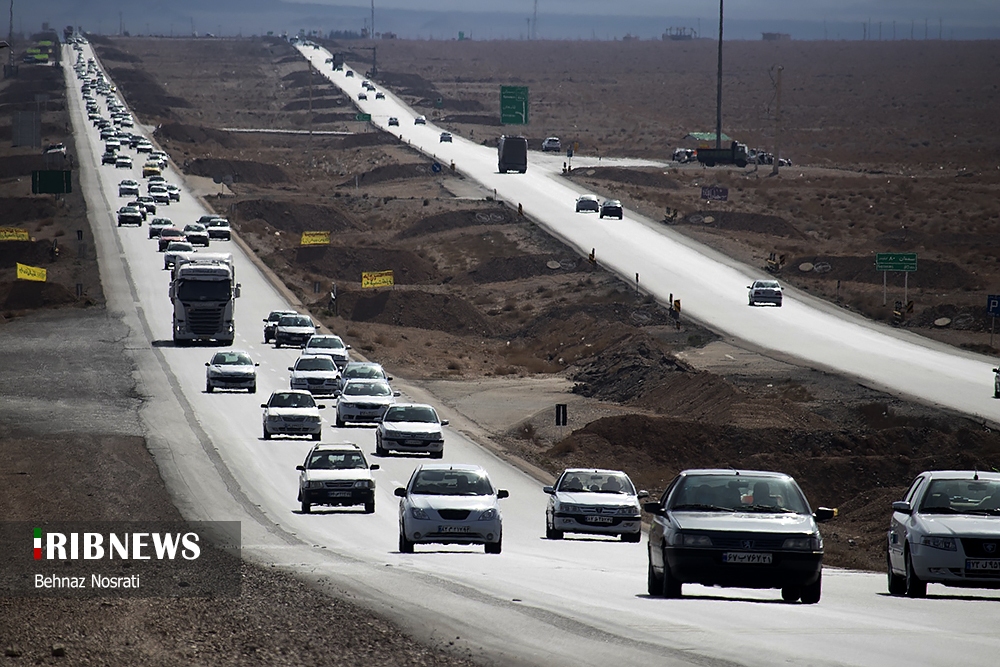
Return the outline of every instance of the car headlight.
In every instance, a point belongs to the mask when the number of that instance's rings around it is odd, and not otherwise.
[[[681,534],[676,534],[673,540],[673,544],[676,546],[695,547],[710,547],[713,545],[710,537],[703,535]]]
[[[817,551],[822,548],[822,540],[816,536],[809,536],[807,537],[801,537],[787,538],[783,544],[783,549],[794,550],[800,550]]]
[[[933,548],[950,551],[956,551],[957,547],[956,540],[951,537],[925,536],[921,539],[921,545]]]
[[[319,423],[322,419],[318,416],[307,416],[306,421],[313,423]]]
[[[639,515],[641,511],[638,505],[632,506],[622,506],[618,508],[618,514],[624,516],[632,516]]]
[[[422,508],[416,507],[411,507],[411,515],[414,519],[423,520],[428,520],[429,518],[426,512]]]
[[[282,417],[279,415],[271,415],[269,414],[266,418],[268,422],[275,422],[282,421]]]
[[[354,488],[373,488],[375,485],[373,480],[358,480],[354,482]]]
[[[568,513],[581,512],[582,510],[582,506],[576,504],[570,503],[562,503],[558,505],[557,509],[562,512],[570,512]]]
[[[309,481],[306,486],[311,489],[322,488],[324,483],[321,481]]]
[[[479,518],[480,522],[481,521],[495,520],[498,515],[498,511],[494,508],[490,508],[484,511],[483,511]]]

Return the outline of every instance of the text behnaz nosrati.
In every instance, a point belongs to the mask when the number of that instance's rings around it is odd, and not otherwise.
[[[200,539],[198,534],[192,532],[184,533],[137,533],[109,534],[106,539],[104,534],[91,532],[79,533],[60,533],[46,532],[45,556],[46,560],[95,560],[106,559],[136,560],[167,559],[174,560],[178,555],[185,560],[196,560],[201,554],[201,549],[198,543]]]

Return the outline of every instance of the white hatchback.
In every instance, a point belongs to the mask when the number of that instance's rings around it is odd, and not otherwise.
[[[973,471],[928,471],[920,474],[911,484],[903,500],[894,502],[890,527],[887,537],[887,559],[888,589],[890,594],[924,598],[928,582],[955,587],[1000,589],[1000,473]]]
[[[486,553],[499,554],[502,548],[502,518],[499,500],[509,496],[508,491],[493,486],[485,470],[477,465],[447,464],[421,464],[413,473],[406,487],[396,488],[395,495],[401,498],[399,506],[399,552],[413,553],[415,544],[484,544]]]

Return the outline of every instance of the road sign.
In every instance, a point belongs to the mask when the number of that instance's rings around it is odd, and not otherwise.
[[[72,172],[67,170],[36,170],[32,172],[32,194],[66,194],[72,192]]]
[[[434,162],[431,167],[433,173],[440,173],[442,170],[442,165],[438,162]]]
[[[701,189],[701,198],[706,200],[715,201],[728,201],[728,188],[720,186],[703,186]]]
[[[371,121],[372,117],[370,113],[357,113],[355,117],[356,121],[366,122]]]
[[[1000,316],[1000,295],[989,295],[987,302],[987,314],[995,317]]]
[[[912,272],[917,270],[917,253],[876,253],[876,271],[895,271]]]
[[[528,104],[528,87],[520,86],[501,86],[500,99],[500,105],[501,123],[505,125],[525,125],[529,123]]]

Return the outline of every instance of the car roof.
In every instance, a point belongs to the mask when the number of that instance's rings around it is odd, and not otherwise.
[[[297,362],[303,359],[315,359],[330,360],[329,355],[319,354],[301,354],[297,359],[296,357],[296,362]]]
[[[764,476],[785,479],[791,479],[791,477],[785,473],[772,471],[748,470],[742,469],[738,470],[730,468],[728,469],[709,469],[690,469],[679,472],[679,476],[702,475],[727,476],[735,477],[747,475],[758,476]]]
[[[417,403],[397,403],[389,407],[390,409],[395,408],[429,408],[434,409],[432,405],[427,404]]]
[[[619,205],[620,207],[620,201],[615,199],[607,199],[609,200],[605,200],[604,204],[607,205]]]
[[[248,352],[244,350],[240,349],[230,349],[226,350],[220,350],[213,353],[213,357],[218,354],[242,354],[250,356]]]
[[[1000,481],[1000,473],[983,471],[965,470],[933,470],[931,471],[925,471],[921,474],[930,479],[971,479],[977,475],[980,480]]]
[[[599,199],[596,195],[590,194],[585,194],[578,197],[578,200],[587,200],[598,201]]]
[[[589,473],[606,474],[618,474],[628,476],[624,472],[620,470],[589,468],[568,468],[564,470],[562,474],[585,474]]]
[[[317,444],[312,447],[311,451],[361,451],[361,447],[356,443],[344,441],[345,442],[329,443],[323,443]]]
[[[473,471],[481,471],[486,475],[486,471],[482,466],[474,464],[460,464],[438,463],[425,463],[418,466],[416,470],[441,470],[445,471],[450,470]]]
[[[307,345],[314,340],[325,339],[336,339],[342,342],[342,338],[338,335],[334,334],[315,334],[307,340]]]
[[[369,383],[379,383],[384,384],[388,386],[388,381],[383,378],[351,378],[347,380],[346,385]],[[327,356],[325,355],[316,355],[319,356]]]
[[[345,368],[358,367],[377,367],[381,368],[382,366],[379,362],[365,361],[350,361]],[[312,338],[309,339],[312,340]]]
[[[282,314],[298,314],[297,311],[291,310],[286,310],[282,309],[284,310],[276,310],[270,311],[269,315]]]
[[[277,390],[272,392],[271,397],[281,394],[289,394],[306,395],[312,397],[311,392],[303,390],[284,389],[282,390]]]

